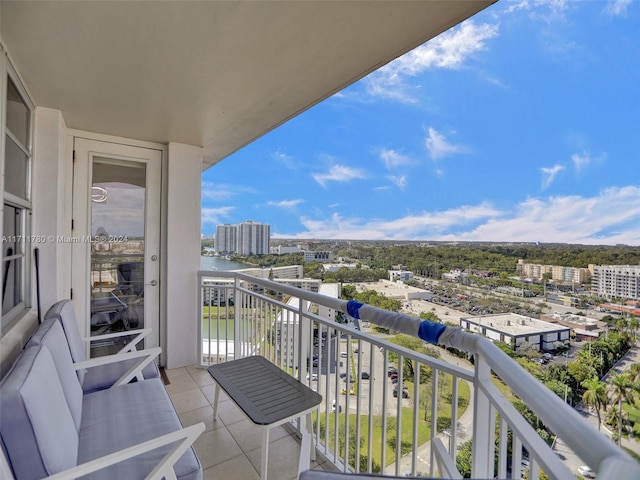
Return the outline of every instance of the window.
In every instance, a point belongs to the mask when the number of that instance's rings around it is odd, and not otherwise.
[[[31,202],[32,125],[33,107],[11,67],[7,64],[4,75],[5,82],[0,83],[4,86],[2,97],[4,118],[2,123],[4,130],[2,150],[3,154],[2,170],[4,181],[2,188],[3,201],[2,232],[2,323],[3,327],[30,306],[30,261],[33,244],[30,240]]]

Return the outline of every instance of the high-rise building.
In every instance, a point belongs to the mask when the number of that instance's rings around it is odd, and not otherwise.
[[[625,298],[635,300],[640,300],[640,265],[593,265],[592,290],[593,294],[610,299],[616,297]]]
[[[237,244],[236,253],[240,255],[257,255],[269,253],[270,231],[270,224],[262,224],[248,220],[237,225]]]
[[[270,224],[262,224],[248,220],[245,222],[234,225],[229,224],[217,225],[216,229],[215,244],[215,251],[218,253],[233,253],[246,256],[253,255],[268,254],[270,241]]]
[[[237,244],[237,229],[236,225],[226,224],[216,226],[215,245],[215,251],[218,253],[236,253]]]

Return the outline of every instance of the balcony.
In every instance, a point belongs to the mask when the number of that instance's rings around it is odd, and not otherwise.
[[[222,406],[220,426],[212,424],[210,403],[213,398],[213,383],[205,369],[209,365],[251,355],[262,355],[321,394],[324,400],[313,417],[318,460],[311,468],[342,471],[449,478],[459,478],[464,465],[456,463],[456,454],[461,447],[470,451],[470,478],[542,478],[575,479],[578,465],[587,465],[598,473],[598,478],[640,479],[640,466],[581,416],[485,338],[452,329],[439,340],[452,350],[431,346],[410,335],[412,349],[391,342],[391,336],[372,334],[366,314],[379,324],[410,333],[415,318],[368,307],[363,309],[359,322],[346,314],[346,301],[234,272],[199,272],[200,302],[203,306],[199,326],[200,338],[198,355],[200,365],[168,372],[171,384],[167,387],[185,422],[206,421],[207,430],[195,445],[206,469],[204,477],[257,478],[259,461],[259,435],[229,399]],[[270,465],[276,478],[296,478],[298,442],[294,423],[274,434]],[[511,393],[525,403],[553,435],[545,441],[507,399]],[[562,458],[551,447],[559,439],[571,450],[571,458]]]

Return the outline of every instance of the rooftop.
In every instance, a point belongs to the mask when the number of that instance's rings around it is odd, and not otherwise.
[[[554,332],[566,328],[559,325],[513,313],[499,314],[466,317],[462,317],[461,320],[466,320],[479,325],[483,325],[514,335],[522,335],[534,333]]]

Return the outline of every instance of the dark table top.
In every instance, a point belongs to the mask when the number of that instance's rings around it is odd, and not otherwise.
[[[285,419],[294,417],[298,414],[320,404],[323,397],[261,356],[252,356],[210,366],[207,370],[216,382],[256,425],[269,425]]]

